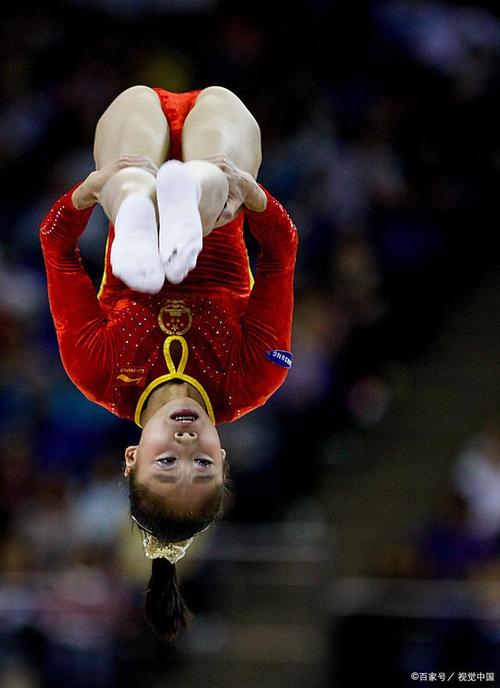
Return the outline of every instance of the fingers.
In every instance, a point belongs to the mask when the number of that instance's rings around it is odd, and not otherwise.
[[[241,199],[236,197],[234,197],[229,194],[227,201],[223,210],[220,216],[220,219],[225,222],[229,222],[235,218],[242,206]]]
[[[249,210],[258,212],[262,212],[266,209],[267,205],[267,197],[264,191],[255,183],[252,187],[251,192],[248,194],[244,206]]]
[[[237,169],[235,165],[228,156],[224,155],[225,154],[221,154],[206,159],[207,161],[212,163],[216,165],[221,169],[226,172],[230,171]]]
[[[243,205],[250,210],[258,212],[264,211],[267,205],[267,198],[265,193],[259,186],[253,176],[249,173],[237,167],[233,161],[225,155],[221,154],[207,159],[207,161],[218,166],[226,176],[229,184],[229,195],[226,204],[217,221],[218,226],[228,223],[235,218]]]

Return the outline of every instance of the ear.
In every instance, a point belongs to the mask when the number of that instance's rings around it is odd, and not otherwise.
[[[222,459],[224,461],[226,458],[227,454],[225,449],[221,448],[220,450]]]
[[[124,474],[125,478],[129,477],[130,473],[136,462],[136,456],[138,448],[136,444],[135,446],[129,446],[125,451],[124,457],[126,465],[125,467]]]

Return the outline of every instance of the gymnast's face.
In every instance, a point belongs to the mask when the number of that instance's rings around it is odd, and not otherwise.
[[[213,492],[214,488],[223,483],[223,466],[226,452],[221,447],[218,433],[202,406],[196,401],[188,397],[178,396],[164,405],[146,422],[138,445],[129,447],[125,452],[125,476],[128,477],[133,469],[136,482],[167,498],[173,507],[176,501],[185,506],[196,503]]]

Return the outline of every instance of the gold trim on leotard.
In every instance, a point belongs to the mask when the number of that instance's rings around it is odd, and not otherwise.
[[[97,295],[97,299],[100,299],[107,281],[106,260],[106,259],[108,252],[109,238],[109,234],[106,242],[104,255],[105,257],[105,262],[103,272],[99,289]]]
[[[215,418],[212,405],[208,395],[206,391],[200,383],[194,378],[184,373],[188,358],[189,352],[188,345],[184,337],[177,335],[171,335],[164,341],[163,352],[169,373],[161,376],[152,381],[146,388],[141,395],[137,403],[134,421],[141,428],[140,417],[146,401],[154,389],[167,382],[173,380],[181,380],[190,384],[198,391],[202,398],[206,408],[207,413],[212,423],[215,425]],[[182,350],[181,357],[178,367],[175,367],[170,350],[171,346],[174,341],[178,341],[181,345]]]
[[[255,281],[254,278],[250,264],[250,260],[247,251],[248,274],[249,276],[249,285],[250,291],[253,289]]]

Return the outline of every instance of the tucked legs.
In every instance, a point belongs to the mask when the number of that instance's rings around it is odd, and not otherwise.
[[[237,214],[241,202],[232,197],[230,184],[217,159],[229,157],[240,169],[256,177],[261,161],[260,132],[257,123],[245,106],[232,92],[220,87],[208,87],[200,93],[184,124],[182,136],[183,161],[165,161],[169,153],[169,127],[158,97],[154,90],[144,86],[135,86],[123,92],[112,102],[99,121],[96,130],[94,152],[97,171],[116,161],[140,155],[149,165],[126,164],[112,175],[100,191],[99,200],[116,231],[110,258],[113,272],[132,289],[152,293],[159,292],[166,276],[168,281],[179,284],[194,267],[205,237],[217,226],[225,224]]]

